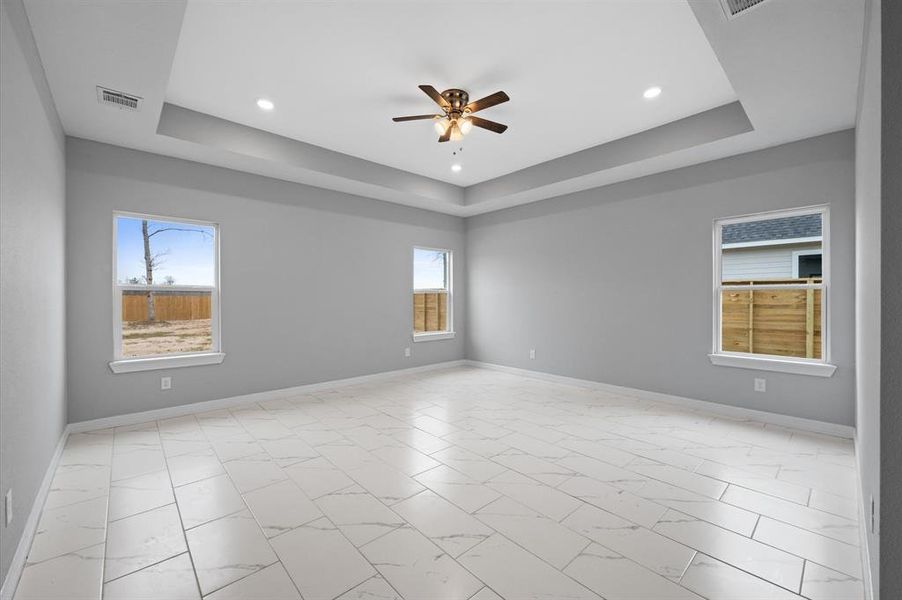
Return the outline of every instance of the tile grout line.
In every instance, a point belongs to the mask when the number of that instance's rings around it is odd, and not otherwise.
[[[104,547],[103,558],[101,566],[100,589],[100,598],[103,600],[105,583],[107,556],[109,549],[109,537],[110,523],[109,519],[110,501],[112,496],[113,476],[113,462],[115,458],[115,437],[116,433],[114,429],[110,446],[110,470],[109,483],[107,487],[107,497],[104,527]]]
[[[173,501],[176,507],[180,526],[182,530],[181,533],[192,570],[194,576],[194,580],[199,597],[203,598],[204,594],[197,574],[197,570],[188,540],[187,532],[184,527],[184,521],[178,501],[178,497],[175,491],[175,485],[173,484],[171,472],[169,466],[169,458],[163,450],[163,458],[172,493]],[[159,421],[155,421],[157,431],[159,434]],[[201,433],[206,439],[206,435],[201,429]],[[197,427],[200,429],[199,422]],[[195,422],[197,421],[195,416]]]
[[[802,590],[804,586],[806,569],[809,562],[807,558],[803,563],[799,586],[799,590],[797,593],[802,596]]]
[[[307,523],[294,528],[288,531],[280,533],[272,538],[267,538],[267,542],[275,555],[278,557],[281,565],[281,557],[272,545],[271,540],[289,534],[294,531],[311,523],[323,519],[329,522],[338,534],[342,536],[345,540],[354,550],[378,575],[392,589],[397,593],[395,587],[386,579],[382,573],[365,555],[361,550],[362,546],[358,547],[348,538],[338,525],[329,518],[316,503],[314,499],[310,498],[304,491],[299,489],[300,493],[307,497],[309,501],[316,505],[322,516],[312,520]],[[327,456],[319,455],[337,470],[354,481],[354,483],[338,490],[321,495],[317,499],[334,493],[338,491],[346,490],[352,487],[357,486],[366,489],[348,476],[345,470],[334,464]],[[364,580],[354,585],[346,590],[339,592],[332,600],[355,589],[375,576],[371,576]],[[397,530],[397,528],[393,528],[366,543],[369,543],[387,535]],[[294,579],[289,573],[289,578],[302,598],[304,598]],[[380,501],[380,503],[398,517],[403,522],[407,522],[401,516],[391,511],[391,508]],[[353,443],[353,440],[349,440],[343,433],[338,433],[342,438]],[[317,420],[320,424],[325,425],[318,418]],[[367,490],[365,490],[369,495],[373,495]],[[353,447],[358,447],[355,443]],[[377,501],[377,497],[373,496]],[[256,489],[263,489],[262,487]],[[253,437],[253,434],[249,434]],[[291,480],[290,476],[288,479]]]
[[[265,539],[267,545],[277,560],[273,563],[228,583],[210,592],[212,594],[218,591],[234,584],[246,578],[256,574],[267,568],[278,563],[286,573],[294,588],[302,598],[300,590],[294,580],[290,575],[282,562],[281,557],[273,546],[270,540],[266,535],[247,503],[243,494],[248,493],[273,485],[279,482],[272,482],[269,484],[243,492],[239,490],[228,470],[225,467],[225,463],[230,461],[223,461],[218,455],[213,447],[214,441],[210,440],[208,434],[198,420],[197,424],[201,432],[210,444],[212,453],[216,458],[223,470],[223,474],[227,477],[235,489],[243,504],[244,508],[231,514],[234,515],[243,510],[247,510],[251,514],[255,524],[258,527],[260,535]],[[236,421],[241,428],[259,445],[259,439],[250,432],[239,419],[236,418],[231,407],[226,409],[231,419]],[[195,571],[195,576],[202,598],[204,597],[195,569],[192,556],[192,566]],[[253,406],[266,410],[258,403],[248,404],[248,407]],[[186,544],[187,546],[187,530],[185,530]],[[210,523],[219,519],[215,519],[207,522]],[[283,471],[282,466],[278,470]],[[264,452],[269,456],[266,452],[264,447]],[[240,460],[239,457],[234,460]],[[286,476],[286,479],[291,479]],[[299,492],[303,493],[300,489]]]
[[[718,526],[718,525],[708,523],[710,525],[732,534],[741,536],[746,540],[752,541],[766,547],[800,559],[800,560],[812,562],[827,569],[841,573],[847,576],[860,581],[860,579],[854,576],[832,568],[800,555],[790,552],[787,550],[767,543],[760,540],[747,537],[725,528]],[[748,571],[740,566],[719,558],[712,556],[712,558],[746,572],[754,576],[755,574]],[[674,509],[669,509],[684,515],[684,516],[691,517],[691,520],[699,521],[701,520]],[[657,533],[674,541],[683,544],[680,541],[670,537],[662,532],[659,532],[653,529]],[[758,577],[772,584],[783,588],[788,589],[781,585],[756,575],[756,577]],[[695,549],[700,553],[705,554],[699,550]],[[759,515],[760,520],[761,515]],[[659,518],[659,523],[661,522]]]
[[[742,572],[747,575],[767,584],[787,591],[794,595],[801,597],[801,596],[798,592],[794,592],[788,588],[782,585],[776,583],[749,571],[726,561],[700,551],[696,551],[696,556],[703,556],[728,566]],[[687,589],[691,589],[683,585]]]
[[[760,513],[757,517],[755,524],[752,531],[748,537],[753,540],[757,541],[759,540],[755,540],[754,536],[757,530],[757,528],[760,523],[762,515]]]

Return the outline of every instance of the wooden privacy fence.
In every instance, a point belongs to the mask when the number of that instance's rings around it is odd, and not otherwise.
[[[414,314],[414,332],[446,331],[448,327],[447,313],[448,301],[448,292],[415,292],[413,296]]]
[[[211,319],[211,291],[155,291],[154,296],[154,304],[156,319],[160,321],[171,321],[205,319]],[[147,292],[128,290],[122,292],[122,318],[123,322],[142,321],[147,321]]]
[[[736,281],[724,282],[722,293],[722,349],[726,351],[810,358],[820,358],[822,354],[821,303],[822,293],[821,289],[753,289],[729,290],[729,284],[754,285],[767,285],[793,283],[822,283],[819,279],[796,279],[773,281]]]

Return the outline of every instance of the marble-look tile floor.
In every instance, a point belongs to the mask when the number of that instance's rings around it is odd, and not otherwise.
[[[732,419],[620,395],[475,368],[459,368],[409,375],[217,411],[70,436],[60,461],[15,599],[299,599],[310,600],[398,598],[413,600],[564,598],[667,600],[861,599],[863,594],[857,518],[854,451],[849,440]]]

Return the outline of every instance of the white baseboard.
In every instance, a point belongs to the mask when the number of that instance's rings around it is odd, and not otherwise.
[[[470,360],[466,360],[466,365],[500,371],[543,380],[605,391],[618,394],[632,396],[651,401],[677,405],[692,409],[713,413],[736,419],[752,420],[789,428],[850,439],[854,437],[854,427],[745,408],[639,389],[613,385],[594,381],[568,377],[542,372]]]
[[[69,426],[66,426],[61,435],[54,453],[47,468],[43,479],[29,513],[6,576],[0,589],[0,600],[12,600],[18,583],[24,569],[28,555],[53,478],[70,432]]]
[[[109,417],[72,423],[68,426],[72,433],[137,424],[149,421],[165,419],[277,399],[287,398],[307,393],[386,379],[393,377],[462,366],[466,364],[465,359],[445,362],[342,379],[322,382],[231,397]]]

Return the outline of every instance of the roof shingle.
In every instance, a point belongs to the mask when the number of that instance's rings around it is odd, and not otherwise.
[[[818,213],[806,215],[746,222],[724,225],[722,229],[722,243],[727,244],[814,237],[820,237],[822,233],[822,215]]]

